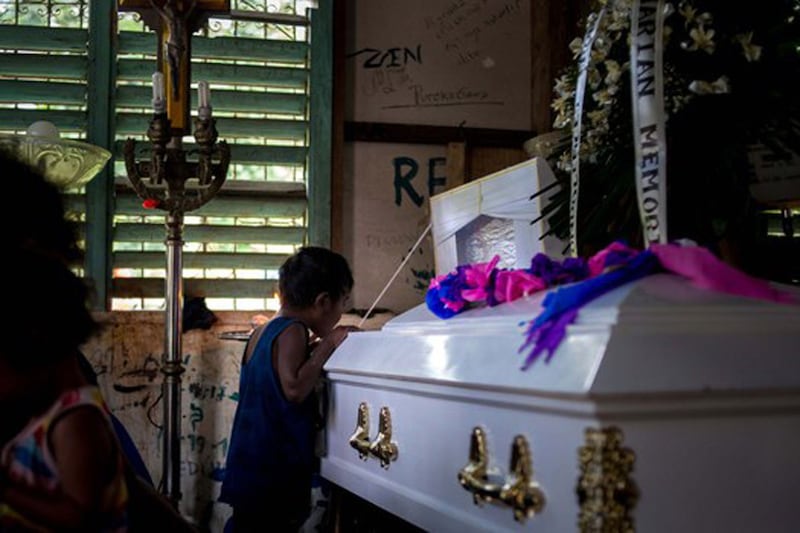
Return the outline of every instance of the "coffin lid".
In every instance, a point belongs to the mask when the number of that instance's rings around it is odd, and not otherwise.
[[[527,323],[540,312],[544,293],[496,306],[472,309],[445,321],[435,316],[423,304],[387,322],[381,331],[351,333],[325,366],[333,380],[340,374],[484,389],[563,395],[620,395],[689,392],[693,393],[782,390],[800,392],[800,306],[780,304],[708,291],[670,273],[650,276],[616,289],[586,305],[549,362],[541,358],[525,371],[519,370],[527,350],[519,353]],[[800,302],[800,289],[780,287],[795,294]]]

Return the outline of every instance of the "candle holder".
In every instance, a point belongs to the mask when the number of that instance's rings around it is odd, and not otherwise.
[[[208,83],[198,83],[200,105],[194,123],[193,135],[197,146],[197,161],[190,161],[182,143],[183,134],[188,134],[191,34],[203,25],[211,13],[225,13],[230,11],[229,0],[119,0],[120,11],[137,11],[144,21],[158,35],[158,70],[153,76],[153,114],[147,130],[151,151],[150,160],[137,161],[135,140],[129,138],[123,147],[127,176],[145,208],[166,211],[166,250],[167,274],[165,288],[166,311],[165,330],[165,350],[162,367],[163,378],[163,492],[176,507],[180,500],[181,376],[184,371],[181,346],[183,289],[182,258],[184,214],[199,208],[213,199],[225,181],[230,161],[230,150],[225,141],[218,141],[216,122],[212,115]]]

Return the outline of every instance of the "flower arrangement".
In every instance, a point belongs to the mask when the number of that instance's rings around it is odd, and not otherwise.
[[[613,289],[646,276],[660,272],[670,272],[686,278],[699,287],[714,291],[790,305],[800,304],[794,295],[777,290],[764,280],[754,278],[719,260],[705,248],[693,245],[667,244],[652,244],[645,250],[634,249],[621,242],[614,242],[587,260],[579,258],[568,258],[560,262],[540,253],[532,259],[531,267],[526,269],[497,269],[498,255],[487,263],[459,265],[453,272],[433,278],[426,295],[426,303],[429,309],[440,318],[447,319],[471,308],[487,305],[492,306],[518,299],[540,291],[553,288],[542,301],[542,311],[528,323],[520,352],[527,351],[521,369],[526,369],[542,356],[548,363],[566,334],[567,327],[575,321],[582,306]]]
[[[590,266],[581,258],[568,258],[563,261],[553,260],[544,254],[540,253],[534,256],[529,269],[501,269],[495,268],[501,257],[495,256],[490,262],[461,265],[452,272],[432,278],[426,294],[426,302],[430,310],[441,318],[449,318],[472,307],[485,304],[491,306],[510,301],[552,287],[585,279],[590,276]]]
[[[724,0],[684,0],[664,3],[663,55],[664,101],[666,128],[669,238],[687,238],[712,247],[722,238],[745,235],[750,230],[754,206],[748,190],[753,171],[747,155],[755,145],[767,147],[778,158],[800,153],[800,0],[765,0],[759,3]],[[630,84],[630,38],[632,0],[595,0],[586,27],[597,19],[600,8],[605,8],[587,64],[580,148],[580,196],[578,214],[579,255],[589,255],[615,239],[624,239],[636,246],[643,246],[636,196]],[[568,184],[572,165],[569,137],[572,129],[581,38],[570,44],[577,60],[555,81],[553,107],[555,114],[554,129],[563,133],[562,141],[547,159],[561,181]],[[564,239],[569,235],[569,189],[564,186],[545,209],[552,232]]]

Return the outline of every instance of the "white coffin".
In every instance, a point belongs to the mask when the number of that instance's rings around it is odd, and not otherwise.
[[[581,508],[575,491],[581,474],[577,449],[587,443],[585,429],[618,427],[635,460],[629,479],[638,488],[638,499],[629,511],[637,532],[798,532],[797,501],[800,490],[800,307],[779,305],[700,290],[675,276],[662,273],[619,288],[587,305],[548,364],[540,359],[528,371],[520,371],[523,324],[538,313],[542,295],[489,308],[476,309],[442,321],[421,305],[388,322],[381,331],[352,333],[326,364],[331,393],[327,429],[327,455],[322,461],[323,477],[428,531],[577,531]],[[494,477],[502,482],[510,467],[511,443],[518,434],[524,436],[530,448],[534,478],[545,497],[544,509],[522,523],[515,521],[512,509],[504,504],[475,505],[472,495],[459,484],[458,472],[468,463],[471,433],[476,426],[484,429]],[[369,407],[369,439],[377,438],[380,408],[389,409],[397,457],[385,469],[376,458],[362,459],[348,441],[356,428],[358,405],[363,402]]]
[[[490,260],[495,254],[500,256],[499,268],[528,268],[532,257],[540,251],[554,258],[561,256],[564,248],[564,242],[553,236],[542,238],[549,228],[546,219],[532,225],[540,217],[545,199],[553,193],[536,194],[555,182],[555,177],[543,158],[534,158],[431,197],[430,202],[435,265],[437,274],[446,274],[460,265]]]

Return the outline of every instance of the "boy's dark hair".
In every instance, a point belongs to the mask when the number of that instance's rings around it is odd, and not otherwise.
[[[327,292],[333,300],[337,301],[353,288],[353,277],[346,259],[341,255],[326,248],[309,246],[302,248],[284,262],[279,271],[279,291],[283,304],[293,308],[301,309],[311,306],[319,294]]]

